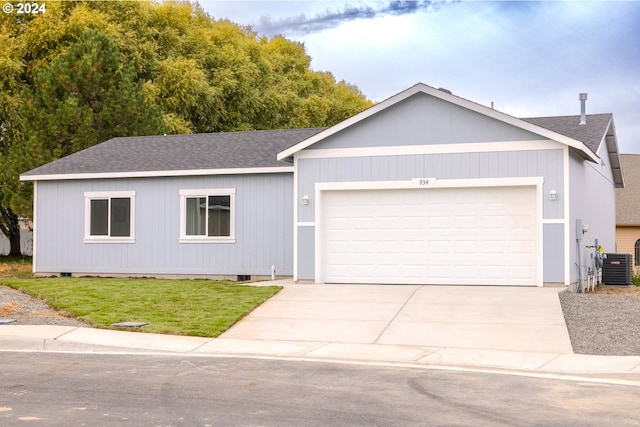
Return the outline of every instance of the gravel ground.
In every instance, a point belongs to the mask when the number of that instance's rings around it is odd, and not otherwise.
[[[60,312],[54,310],[41,300],[13,289],[9,287],[0,285],[0,319],[14,319],[17,321],[10,324],[23,325],[57,325],[68,326],[91,327],[87,323],[71,318],[63,316]]]
[[[566,291],[559,294],[561,304],[574,352],[580,354],[628,356],[640,356],[640,288],[636,287],[628,288],[608,289],[604,288],[589,293],[581,294]]]
[[[574,352],[580,354],[627,356],[640,355],[640,287],[624,288],[612,288],[600,287],[594,292],[579,294],[566,291],[559,294],[560,301],[569,333]],[[52,309],[42,301],[8,287],[0,285],[0,319],[15,319],[17,325],[54,325],[90,327],[87,323],[67,317]]]

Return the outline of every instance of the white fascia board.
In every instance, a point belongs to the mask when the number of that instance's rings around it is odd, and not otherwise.
[[[362,181],[340,182],[320,182],[315,184],[316,191],[365,190],[401,189],[422,188],[426,189],[433,188],[463,188],[486,187],[535,186],[543,184],[543,177],[520,177],[502,178],[458,179],[437,179],[429,178],[429,183],[423,186],[420,177],[413,178],[415,179],[400,181]]]
[[[281,160],[288,157],[301,150],[371,116],[417,93],[423,93],[495,119],[511,125],[572,147],[584,152],[586,156],[597,163],[600,158],[588,148],[584,143],[517,118],[488,107],[421,83],[419,83],[395,95],[354,116],[327,129],[301,142],[278,154],[277,159]]]
[[[285,167],[240,168],[218,169],[175,170],[163,171],[141,171],[119,172],[93,173],[65,174],[35,175],[20,175],[20,181],[27,181],[67,180],[94,179],[133,178],[156,177],[191,176],[228,175],[255,174],[278,173],[293,173],[294,169],[292,165]]]
[[[518,141],[506,142],[491,142],[448,144],[421,145],[368,147],[323,149],[308,150],[296,153],[296,159],[330,158],[353,157],[382,156],[414,155],[429,154],[452,154],[465,153],[488,152],[525,151],[561,149],[566,146],[556,141],[546,139],[544,140]],[[392,152],[389,148],[393,148]]]

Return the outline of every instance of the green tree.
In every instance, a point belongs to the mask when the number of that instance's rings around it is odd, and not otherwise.
[[[329,126],[365,109],[372,104],[356,87],[345,82],[337,83],[331,73],[311,70],[311,60],[303,45],[280,36],[272,38],[260,37],[251,28],[211,17],[196,4],[185,1],[118,1],[112,2],[75,1],[71,2],[47,2],[45,14],[18,17],[14,14],[0,14],[0,165],[0,207],[13,214],[30,216],[31,204],[30,184],[17,181],[20,173],[115,136],[165,133],[180,133]]]
[[[4,26],[0,32],[0,171],[8,168],[7,157],[11,145],[20,138],[20,99],[16,94],[20,85],[20,76],[24,68],[19,54],[20,50],[18,45],[10,46],[7,42],[9,37]],[[7,198],[7,188],[4,177],[0,174],[0,232],[7,237],[10,243],[10,255],[17,256],[21,255],[19,217],[8,207]]]
[[[94,30],[86,30],[78,41],[70,45],[66,53],[52,61],[49,66],[36,74],[32,88],[27,87],[22,92],[22,123],[24,135],[23,142],[11,144],[7,155],[9,176],[5,182],[9,193],[9,205],[13,211],[30,217],[31,195],[31,185],[17,181],[19,174],[28,170],[117,136],[154,135],[164,131],[160,109],[155,105],[147,102],[142,83],[134,81],[134,74],[130,67],[122,63],[120,51],[114,43],[103,34]]]

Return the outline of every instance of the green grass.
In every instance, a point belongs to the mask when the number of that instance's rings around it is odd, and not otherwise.
[[[140,330],[146,332],[211,337],[216,337],[280,290],[278,286],[248,286],[226,281],[116,278],[28,278],[32,275],[24,271],[26,266],[30,271],[30,263],[9,262],[3,256],[0,260],[0,283],[43,299],[52,307],[69,316],[81,319],[96,327],[113,329],[111,324],[123,321],[142,321],[150,323]],[[15,265],[20,266],[23,270],[8,268]]]

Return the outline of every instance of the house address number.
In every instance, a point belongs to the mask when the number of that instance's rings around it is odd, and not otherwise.
[[[436,180],[436,178],[413,178],[412,181],[419,187],[425,187],[430,186],[434,184]]]

